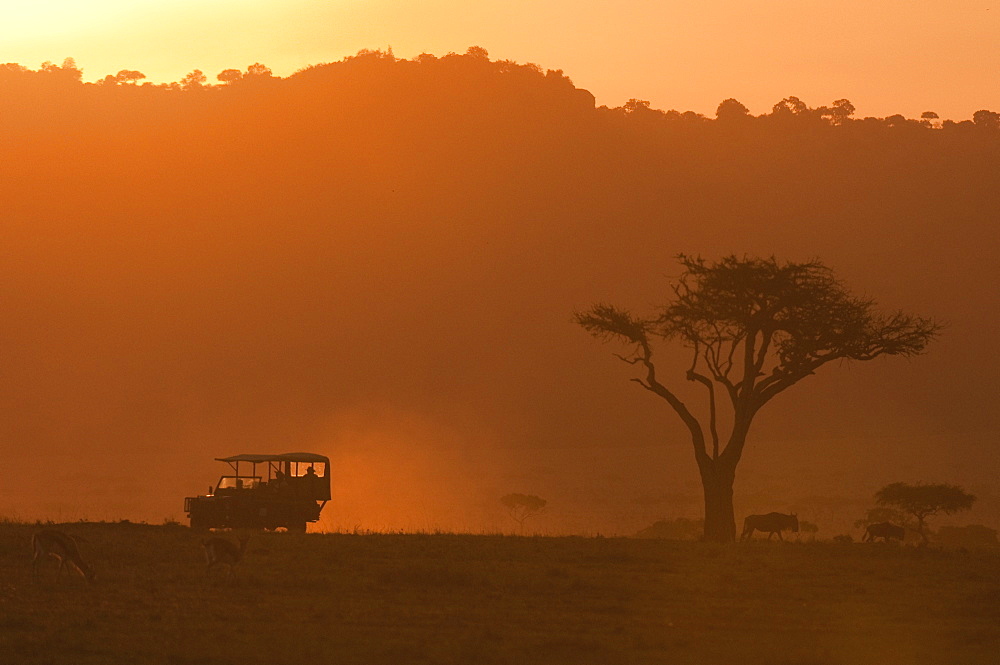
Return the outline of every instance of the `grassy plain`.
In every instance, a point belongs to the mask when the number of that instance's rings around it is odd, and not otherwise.
[[[104,663],[170,664],[323,663],[378,665],[383,663],[540,664],[635,663],[777,665],[997,663],[1000,652],[1000,552],[937,551],[887,545],[755,542],[746,545],[718,546],[686,542],[571,537],[553,538],[435,534],[253,534],[236,584],[226,584],[224,570],[207,576],[197,534],[184,527],[125,524],[69,524],[58,528],[82,537],[81,551],[100,576],[91,587],[78,576],[55,583],[53,561],[32,584],[30,558],[31,525],[0,524],[0,662],[13,664]]]

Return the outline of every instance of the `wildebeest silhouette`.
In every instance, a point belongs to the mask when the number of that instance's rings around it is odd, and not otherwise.
[[[773,512],[763,515],[750,515],[745,518],[743,531],[740,540],[743,541],[751,538],[755,530],[769,533],[768,540],[776,533],[780,540],[784,540],[781,534],[782,530],[790,530],[797,533],[799,529],[798,515]]]
[[[877,538],[883,538],[883,542],[888,542],[890,538],[903,541],[905,537],[905,528],[888,522],[882,522],[880,523],[871,524],[866,528],[863,542],[869,542],[873,541]]]

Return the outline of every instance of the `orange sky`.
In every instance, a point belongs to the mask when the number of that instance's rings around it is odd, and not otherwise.
[[[125,68],[141,70],[153,81],[177,80],[196,67],[213,77],[220,70],[261,61],[283,76],[305,65],[338,60],[363,48],[392,48],[397,56],[464,51],[470,44],[483,46],[496,58],[535,62],[546,68],[563,69],[577,85],[593,91],[599,104],[622,105],[630,96],[650,100],[655,107],[712,113],[721,99],[735,97],[760,114],[783,96],[796,95],[814,107],[844,97],[851,99],[862,115],[904,114],[913,117],[932,109],[943,116],[962,120],[981,108],[1000,109],[996,72],[1000,70],[1000,6],[989,0],[899,0],[823,2],[812,0],[703,1],[601,0],[582,2],[563,0],[364,0],[88,0],[0,0],[0,60],[33,66],[74,56],[90,81]]]

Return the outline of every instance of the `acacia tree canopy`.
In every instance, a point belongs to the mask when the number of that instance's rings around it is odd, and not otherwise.
[[[632,354],[619,358],[642,369],[644,376],[632,379],[667,402],[689,429],[706,495],[706,539],[728,541],[736,538],[732,508],[732,484],[752,420],[760,408],[777,395],[833,360],[871,360],[883,355],[911,356],[920,354],[941,329],[933,320],[898,312],[886,314],[876,311],[873,299],[854,296],[829,268],[818,261],[780,263],[777,259],[728,256],[716,262],[680,254],[682,273],[673,287],[673,298],[653,316],[641,317],[612,305],[600,304],[575,315],[576,322],[598,339],[622,341],[632,346]],[[656,340],[677,341],[691,352],[691,362],[684,378],[705,386],[709,417],[705,423],[659,378],[653,356]],[[720,401],[731,413],[728,437],[720,435]]]
[[[928,541],[926,530],[926,518],[938,514],[950,514],[971,508],[976,498],[958,486],[945,484],[912,484],[897,482],[884,487],[875,494],[876,503],[882,506],[894,507],[914,517],[917,521],[916,529],[926,545]]]
[[[576,316],[576,321],[599,339],[619,339],[636,345],[637,354],[629,362],[652,356],[652,339],[678,340],[694,353],[687,379],[704,382],[710,379],[723,385],[734,404],[744,400],[755,412],[770,399],[830,361],[842,359],[870,360],[882,355],[919,355],[941,327],[932,320],[898,312],[889,314],[876,313],[874,300],[853,296],[826,266],[817,261],[781,264],[773,257],[765,259],[729,256],[714,264],[701,259],[682,255],[678,258],[685,271],[674,288],[675,299],[654,318],[640,318],[610,305],[600,304]]]
[[[546,500],[534,495],[528,495],[517,493],[512,493],[501,497],[500,502],[504,505],[512,519],[517,522],[523,531],[524,523],[527,519],[542,512],[547,504]]]

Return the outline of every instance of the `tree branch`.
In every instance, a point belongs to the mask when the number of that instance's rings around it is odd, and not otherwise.
[[[750,402],[753,414],[774,397],[806,377],[814,374],[816,369],[829,362],[843,356],[832,356],[827,358],[817,360],[794,371],[787,370],[783,372],[778,368],[766,379],[758,384],[757,389]]]
[[[752,394],[755,381],[757,377],[754,369],[755,357],[755,341],[757,330],[748,330],[743,342],[744,346],[743,371],[743,378],[740,384],[739,395],[742,401],[747,400]]]
[[[719,437],[717,427],[717,415],[715,391],[713,382],[707,377],[691,369],[687,375],[687,379],[699,382],[706,386],[709,394],[709,424],[713,450],[712,459],[718,459],[719,455]]]
[[[612,355],[616,356],[615,357],[630,365],[634,365],[642,362],[642,359],[638,357],[632,357],[630,358],[617,353]]]
[[[679,416],[688,428],[692,437],[692,442],[696,458],[701,459],[708,457],[703,430],[698,420],[678,397],[656,379],[656,368],[652,361],[652,349],[645,339],[639,346],[641,351],[640,361],[646,368],[646,378],[645,383],[639,381],[643,387],[664,399]]]

